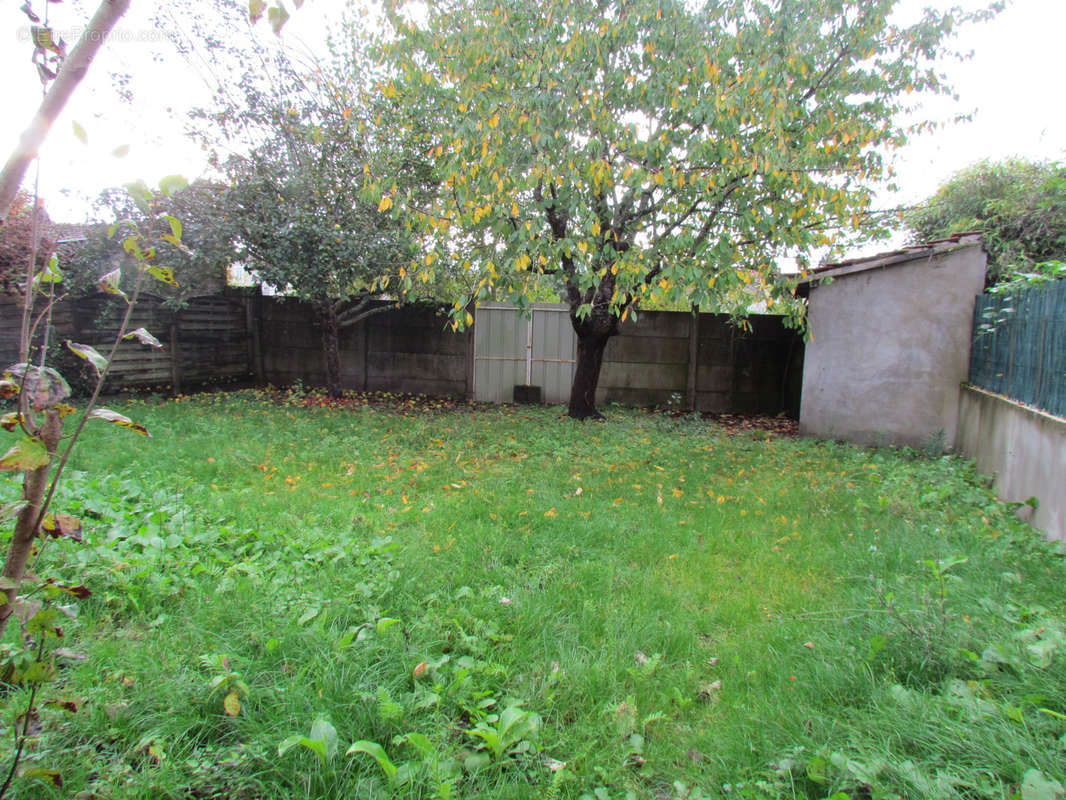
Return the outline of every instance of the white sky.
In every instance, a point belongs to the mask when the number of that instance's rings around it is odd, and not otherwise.
[[[81,221],[89,212],[88,203],[104,188],[141,178],[152,185],[165,175],[179,172],[192,180],[204,169],[204,154],[182,135],[184,110],[208,99],[207,87],[148,20],[155,3],[133,0],[130,12],[120,21],[118,33],[105,47],[51,133],[42,151],[41,193],[54,220]],[[911,204],[925,198],[955,171],[982,158],[1028,157],[1066,160],[1066,104],[1063,99],[1062,35],[1066,28],[1066,0],[1015,0],[993,22],[967,27],[957,41],[959,50],[974,50],[973,60],[943,64],[961,98],[957,104],[938,99],[925,105],[925,116],[945,120],[961,112],[974,112],[974,119],[915,139],[897,155],[899,195],[879,197],[881,207]],[[32,64],[27,21],[14,2],[5,2],[0,10],[0,74],[7,76],[4,94],[6,112],[0,122],[0,155],[6,160],[40,100],[40,85]],[[307,0],[301,10],[295,11],[283,35],[288,44],[320,42],[324,20],[336,15],[344,0]],[[52,22],[72,47],[78,34],[70,28],[86,21],[97,0],[70,0],[50,6]],[[986,4],[975,0],[901,0],[898,12],[911,17],[925,4],[940,8],[958,4],[971,9]],[[115,72],[132,72],[133,103],[118,100],[112,77]],[[77,121],[88,132],[88,147],[73,136],[72,121]],[[273,37],[264,21],[257,27],[257,39],[268,43]],[[115,146],[129,144],[130,154],[121,160],[109,155]],[[45,0],[37,0],[35,6],[40,14]],[[887,249],[884,242],[872,249]]]

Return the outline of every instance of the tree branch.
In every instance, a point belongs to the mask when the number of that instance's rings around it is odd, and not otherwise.
[[[64,62],[54,82],[48,91],[29,126],[22,135],[20,141],[0,173],[0,223],[6,220],[9,208],[30,164],[36,156],[49,131],[78,85],[86,74],[93,59],[103,44],[112,28],[129,7],[130,0],[103,0],[78,42]]]

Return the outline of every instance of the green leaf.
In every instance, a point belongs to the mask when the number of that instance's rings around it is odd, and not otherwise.
[[[326,752],[324,742],[314,740],[300,734],[296,734],[286,738],[278,745],[278,753],[279,757],[283,755],[294,746],[300,746],[310,750],[316,754],[322,764],[326,764]]]
[[[58,266],[58,258],[54,253],[45,267],[34,277],[33,282],[34,289],[39,289],[40,285],[45,283],[54,284],[62,282],[64,277],[62,272]]]
[[[147,186],[143,181],[136,181],[125,185],[126,191],[134,201],[140,211],[148,217],[151,213],[151,206],[153,202],[153,197],[151,192]]]
[[[97,288],[106,293],[120,296],[128,300],[127,295],[120,289],[121,275],[121,269],[117,268],[103,275],[98,281]]]
[[[282,29],[289,18],[289,14],[284,5],[278,2],[278,5],[270,8],[267,12],[268,20],[275,35],[280,36]]]
[[[80,357],[89,361],[95,369],[98,376],[102,374],[108,368],[108,360],[97,351],[91,345],[80,344],[67,340],[66,344],[69,350]]]
[[[94,419],[99,419],[132,430],[145,436],[151,438],[150,434],[145,427],[114,411],[104,408],[96,408],[90,413],[90,417]]]
[[[112,150],[111,155],[116,158],[124,158],[129,154],[130,148],[130,144],[124,144],[119,146]]]
[[[346,752],[346,755],[351,755],[355,753],[364,753],[369,755],[374,758],[382,770],[390,784],[396,779],[397,768],[388,757],[383,747],[379,743],[364,740],[360,740],[353,743]]]
[[[181,175],[176,174],[163,177],[159,183],[159,187],[162,192],[169,197],[173,197],[174,195],[188,186],[188,181]]]
[[[161,282],[174,287],[178,287],[179,283],[175,280],[173,271],[171,268],[154,265],[148,265],[146,268],[147,273]]]
[[[169,223],[173,237],[180,241],[183,234],[183,229],[181,221],[173,215],[168,214],[164,217]]]
[[[0,470],[8,471],[15,470],[33,470],[48,464],[50,457],[42,440],[35,437],[21,437],[0,459]]]
[[[320,741],[324,743],[326,756],[328,760],[332,760],[336,755],[338,748],[338,736],[335,727],[324,717],[319,717],[315,718],[310,731],[310,738],[316,741]]]
[[[88,139],[87,134],[83,126],[76,121],[72,121],[72,128],[75,136],[82,144],[87,145],[88,143]]]
[[[161,342],[149,332],[145,328],[141,327],[134,330],[122,337],[127,340],[136,338],[142,344],[158,349],[164,348]]]
[[[384,617],[377,621],[375,628],[378,635],[381,635],[391,627],[401,621],[399,619]]]
[[[258,22],[261,18],[267,6],[266,0],[249,0],[249,16],[250,20],[253,24]]]
[[[1021,790],[1021,800],[1061,800],[1066,795],[1066,791],[1059,781],[1047,778],[1040,770],[1030,769],[1024,774]]]

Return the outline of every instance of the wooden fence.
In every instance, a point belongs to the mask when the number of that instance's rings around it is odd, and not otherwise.
[[[973,343],[971,348],[970,381],[973,385],[1066,418],[1066,280],[1005,295],[979,295],[975,306]]]
[[[753,316],[748,332],[731,325],[725,316],[674,312],[648,312],[622,326],[621,333],[608,343],[597,401],[643,406],[666,405],[718,412],[798,415],[803,342],[775,316]],[[145,327],[164,343],[164,350],[154,350],[133,342],[124,342],[117,352],[107,390],[153,387],[176,393],[212,383],[227,383],[323,386],[326,378],[321,338],[309,306],[299,301],[236,291],[195,298],[177,312],[155,297],[143,298],[135,311],[132,327]],[[483,397],[484,385],[475,392],[475,332],[452,332],[444,314],[431,307],[406,307],[375,315],[341,332],[341,385],[354,390],[404,392],[472,398]],[[105,294],[60,303],[54,315],[52,341],[69,339],[104,349],[114,336],[123,308]],[[0,358],[5,366],[16,359],[19,309],[13,301],[0,299]],[[506,378],[490,400],[511,401],[514,383],[525,383],[525,367]],[[551,313],[560,341],[571,333],[566,313]],[[506,309],[495,309],[515,317],[515,326],[527,324]],[[567,392],[569,378],[563,375],[561,392]]]

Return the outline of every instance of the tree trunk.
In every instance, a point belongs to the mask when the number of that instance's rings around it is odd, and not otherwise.
[[[578,355],[570,397],[568,415],[572,418],[581,420],[590,419],[603,420],[603,415],[596,409],[595,399],[605,348],[610,337],[616,334],[618,329],[618,318],[608,310],[595,311],[582,319],[578,318],[573,307],[570,314],[572,325],[578,337]]]
[[[326,382],[328,394],[332,398],[339,398],[342,394],[340,370],[339,335],[339,326],[335,306],[330,301],[321,305],[318,309],[326,371]]]
[[[4,563],[2,573],[3,578],[15,587],[6,589],[7,601],[0,606],[0,639],[13,612],[13,606],[38,532],[35,524],[39,516],[47,488],[53,460],[62,432],[62,427],[59,412],[54,409],[45,411],[46,416],[40,434],[49,455],[48,463],[25,474],[23,490],[23,498],[27,503],[18,514],[14,531]]]
[[[79,40],[65,60],[33,119],[0,174],[0,224],[6,219],[7,213],[29,165],[35,157],[48,132],[77,86],[86,74],[93,59],[117,21],[127,10],[130,0],[103,0]]]

